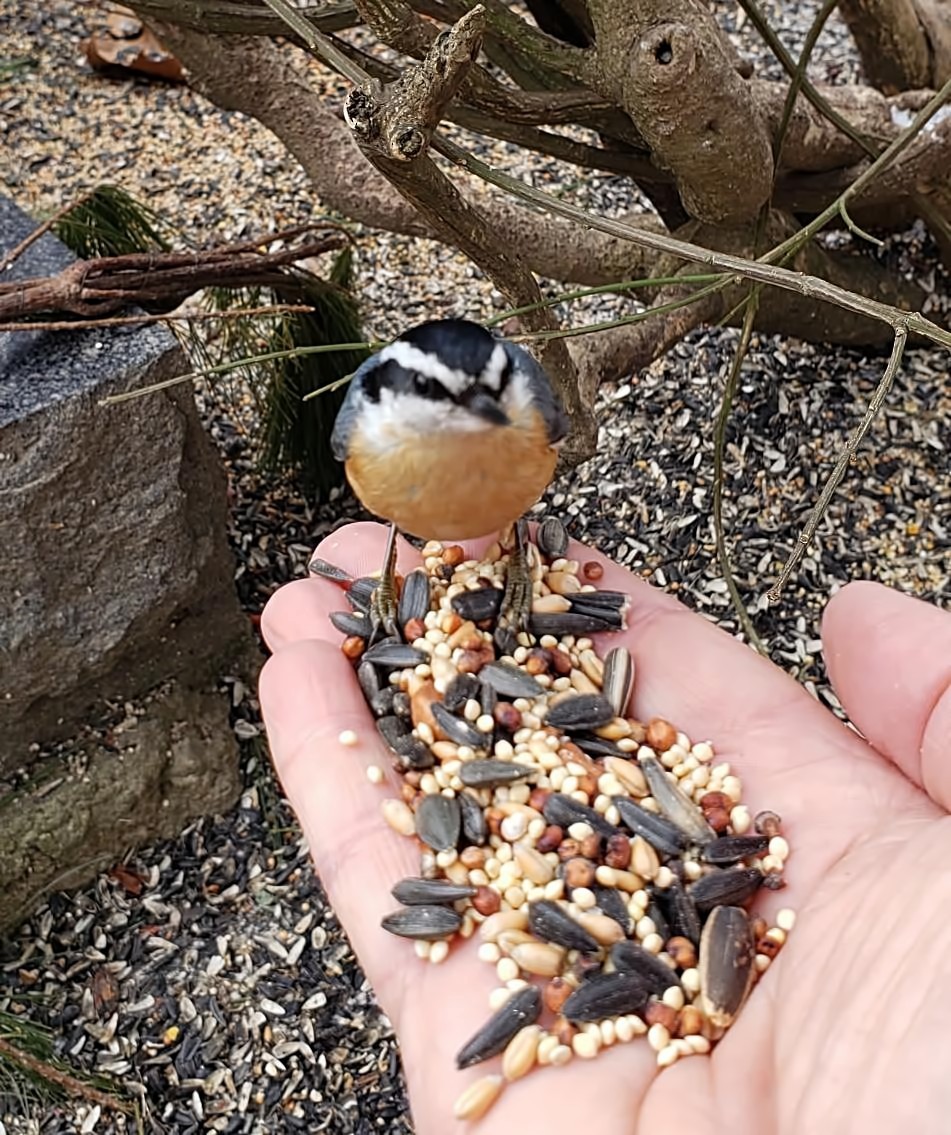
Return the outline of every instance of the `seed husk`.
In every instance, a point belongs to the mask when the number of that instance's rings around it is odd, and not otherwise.
[[[552,635],[557,638],[567,635],[587,635],[617,630],[619,625],[607,619],[573,611],[562,613],[531,613],[529,620],[529,631],[538,638],[547,635]]]
[[[529,985],[515,992],[463,1046],[456,1055],[456,1065],[461,1070],[491,1058],[504,1050],[512,1039],[522,1028],[536,1023],[542,1011],[541,991],[534,986]]]
[[[316,557],[311,559],[308,565],[308,570],[310,574],[338,583],[345,584],[350,583],[353,577],[344,569],[325,560]]]
[[[667,919],[669,933],[664,937],[679,936],[686,938],[697,947],[701,931],[701,921],[699,912],[691,894],[685,890],[679,880],[675,880],[668,888],[654,891],[655,899],[662,905]]]
[[[543,814],[548,823],[557,825],[566,831],[575,822],[584,822],[590,825],[594,831],[606,837],[616,835],[619,829],[605,820],[603,816],[594,809],[577,801],[570,796],[560,793],[551,793],[546,799],[543,806]]]
[[[462,915],[450,907],[435,905],[426,906],[420,905],[399,910],[384,917],[381,921],[381,926],[391,934],[411,939],[439,940],[451,937],[462,925]]]
[[[567,551],[568,545],[568,536],[565,527],[561,521],[554,517],[546,517],[536,530],[536,543],[543,556],[550,562],[563,557]]]
[[[415,813],[416,831],[422,841],[436,852],[456,847],[459,840],[461,824],[461,809],[457,799],[436,794],[424,796],[417,805]]]
[[[377,579],[369,577],[360,577],[352,581],[345,594],[348,601],[353,609],[365,613],[369,611],[373,593],[380,583]]]
[[[627,797],[613,797],[612,801],[617,809],[622,822],[631,832],[642,837],[662,855],[680,855],[689,843],[689,838],[680,828],[663,817],[648,811]]]
[[[699,950],[700,994],[700,1007],[717,1028],[729,1028],[748,994],[752,983],[755,948],[748,916],[742,908],[734,906],[721,906],[713,910],[705,924]]]
[[[638,757],[638,762],[653,796],[661,813],[687,835],[692,842],[703,845],[716,838],[716,833],[707,822],[700,808],[677,786],[656,757],[644,755]]]
[[[453,1106],[454,1117],[462,1121],[475,1121],[484,1116],[500,1094],[505,1082],[502,1076],[494,1074],[483,1077],[471,1084],[459,1095]]]
[[[479,699],[482,685],[477,675],[466,673],[461,673],[452,678],[445,691],[443,702],[445,709],[454,714],[461,713],[467,701],[471,699]]]
[[[418,568],[408,573],[404,579],[398,605],[398,622],[401,628],[405,628],[407,623],[414,619],[422,621],[430,608],[430,583],[428,574],[424,569]]]
[[[470,844],[481,846],[485,844],[488,838],[488,828],[484,812],[480,804],[469,793],[463,792],[457,795],[461,816],[462,833],[466,841]]]
[[[760,835],[752,836],[728,836],[720,837],[710,842],[703,848],[702,857],[705,862],[717,866],[731,866],[745,859],[766,852],[769,842],[768,837]]]
[[[463,784],[469,787],[494,787],[505,784],[510,784],[536,774],[538,770],[514,761],[506,761],[494,759],[464,761],[459,771],[459,776]]]
[[[448,739],[458,744],[467,746],[476,750],[485,749],[489,742],[487,735],[482,733],[477,730],[465,720],[453,714],[439,701],[434,701],[430,707],[433,719]]]
[[[409,645],[392,638],[387,638],[379,641],[364,652],[363,659],[368,662],[387,669],[410,668],[428,661],[428,656],[424,653]]]
[[[625,934],[630,934],[632,927],[632,922],[627,905],[619,893],[615,888],[596,886],[593,890],[598,908],[607,916],[617,922]]]
[[[629,651],[623,647],[615,647],[609,651],[604,660],[602,688],[604,696],[611,704],[616,716],[624,716],[633,690],[634,674],[633,661]]]
[[[720,905],[738,906],[751,898],[762,884],[764,876],[762,871],[757,867],[748,868],[714,869],[691,885],[688,894],[702,915]]]
[[[362,613],[350,611],[337,611],[330,614],[330,620],[335,629],[348,636],[356,636],[366,639],[370,633],[370,624],[368,618]]]
[[[429,879],[418,877],[408,877],[399,881],[391,890],[391,895],[404,906],[444,905],[472,897],[477,890],[474,886],[466,884],[457,884],[442,878]]]
[[[583,983],[567,1000],[562,1008],[562,1016],[573,1022],[599,1022],[605,1018],[633,1014],[642,1017],[650,998],[650,989],[638,974],[614,972],[595,974]]]
[[[569,732],[584,731],[594,729],[612,720],[615,715],[612,705],[601,694],[581,693],[566,697],[549,708],[545,720],[549,726]]]
[[[516,666],[496,661],[483,666],[479,673],[480,679],[493,687],[502,697],[517,698],[538,698],[546,692],[531,675]]]
[[[597,953],[600,948],[598,941],[586,930],[557,902],[548,899],[529,903],[529,926],[537,938],[570,949],[578,950],[584,953]]]
[[[630,941],[622,941],[611,947],[610,957],[617,971],[633,973],[639,976],[652,992],[660,997],[668,987],[679,985],[678,977],[673,969],[637,943]]]

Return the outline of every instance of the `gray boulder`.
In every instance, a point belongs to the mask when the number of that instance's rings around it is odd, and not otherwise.
[[[221,676],[248,671],[256,654],[233,588],[233,560],[226,541],[226,479],[221,462],[201,426],[190,386],[182,385],[108,408],[101,398],[186,371],[186,360],[165,328],[155,326],[0,335],[0,931],[11,926],[55,879],[77,884],[130,845],[178,830],[197,814],[228,808],[238,793],[237,751]],[[53,274],[72,261],[69,251],[46,235],[15,263],[4,279]],[[34,226],[34,222],[0,196],[0,251],[17,244]]]

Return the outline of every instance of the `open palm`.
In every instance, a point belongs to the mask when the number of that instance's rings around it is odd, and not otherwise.
[[[597,1135],[706,1135],[713,1132],[824,1135],[951,1131],[951,1082],[944,1045],[951,1016],[951,728],[951,616],[874,584],[853,584],[831,600],[823,625],[827,664],[842,704],[869,741],[854,734],[785,674],[675,601],[604,559],[603,587],[626,591],[633,598],[623,641],[635,659],[634,714],[665,717],[696,740],[709,739],[742,776],[749,804],[778,810],[793,850],[782,894],[761,894],[756,908],[768,916],[781,906],[793,906],[799,919],[787,945],[757,986],[735,1025],[710,1057],[691,1057],[658,1074],[654,1055],[642,1041],[602,1051],[596,1060],[536,1071],[508,1088],[479,1126],[481,1135],[589,1131]],[[380,1002],[398,1032],[418,1135],[443,1135],[466,1126],[452,1119],[452,1103],[464,1086],[495,1065],[456,1072],[453,1055],[488,1016],[487,992],[497,983],[493,968],[477,961],[473,942],[457,944],[444,965],[428,966],[379,927],[380,917],[396,906],[388,892],[395,881],[419,869],[414,845],[386,829],[380,815],[381,791],[366,779],[365,767],[389,761],[327,614],[342,607],[340,589],[321,579],[291,582],[274,595],[264,613],[263,630],[273,653],[261,677],[261,702],[276,767],[309,841],[319,874]],[[317,554],[360,575],[376,569],[382,559],[384,528],[362,523],[346,527],[323,542]],[[337,736],[349,728],[359,735],[358,747],[343,748]],[[416,553],[404,545],[399,568],[416,566]],[[601,557],[578,544],[569,554],[587,561]]]

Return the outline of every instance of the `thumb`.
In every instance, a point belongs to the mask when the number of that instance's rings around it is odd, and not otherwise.
[[[934,802],[951,812],[951,613],[872,582],[851,583],[830,600],[822,624],[825,655],[832,683],[849,717],[876,749],[891,759],[910,780],[925,790]]]

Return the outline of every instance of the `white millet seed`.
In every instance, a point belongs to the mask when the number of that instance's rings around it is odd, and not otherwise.
[[[770,839],[768,847],[768,855],[777,859],[782,863],[787,859],[790,851],[788,842],[781,836],[775,836]]]
[[[445,940],[440,940],[432,943],[429,955],[429,960],[431,964],[438,964],[444,961],[448,957],[449,951],[449,943]]]
[[[664,944],[663,938],[657,933],[653,933],[644,938],[641,942],[643,948],[654,954],[658,954],[663,950]]]
[[[650,1046],[658,1053],[670,1043],[670,1034],[668,1029],[662,1024],[658,1022],[649,1027],[647,1033],[647,1039]]]
[[[494,1012],[501,1008],[511,997],[511,991],[503,985],[492,990],[489,996],[489,1009]]]
[[[501,957],[501,951],[498,945],[493,942],[483,942],[478,948],[477,955],[480,961],[493,965],[497,964]]]
[[[680,985],[674,985],[667,988],[662,995],[662,1002],[673,1009],[678,1011],[684,1007],[685,1001],[683,990]]]
[[[699,969],[692,967],[684,970],[680,978],[681,986],[686,992],[694,995],[698,993],[700,989],[700,980]]]
[[[581,910],[587,910],[593,907],[598,903],[593,891],[586,887],[578,887],[573,889],[571,894],[572,900]]]
[[[613,1045],[618,1038],[615,1022],[611,1018],[601,1021],[599,1028],[602,1045],[606,1047]]]
[[[572,1049],[575,1055],[583,1059],[592,1059],[597,1056],[601,1046],[600,1039],[600,1034],[596,1040],[595,1035],[584,1032],[580,1032],[575,1035],[572,1040]]]
[[[382,769],[376,765],[369,765],[366,770],[366,775],[371,784],[378,785],[384,782],[385,775]]]
[[[342,746],[349,747],[355,747],[359,742],[358,734],[353,730],[348,729],[340,732],[338,736],[338,741]]]
[[[552,1050],[548,1058],[548,1063],[554,1066],[562,1066],[568,1063],[572,1059],[573,1051],[571,1047],[560,1044]]]
[[[633,1038],[635,1034],[627,1017],[619,1017],[613,1024],[616,1040],[620,1043],[629,1043]],[[607,1021],[602,1024],[611,1023]]]
[[[771,958],[765,954],[757,953],[754,958],[754,967],[757,973],[764,974],[771,964]]]
[[[796,921],[796,912],[790,908],[783,908],[776,913],[776,926],[787,933],[793,929]]]
[[[749,808],[741,804],[733,807],[730,812],[730,824],[735,835],[740,836],[747,834],[752,829],[752,817]]]
[[[674,1044],[670,1043],[665,1045],[658,1051],[656,1063],[659,1068],[668,1067],[677,1062],[681,1054],[679,1048]]]
[[[414,942],[414,950],[417,956],[424,960],[428,959],[433,943],[428,940],[418,940]]]

